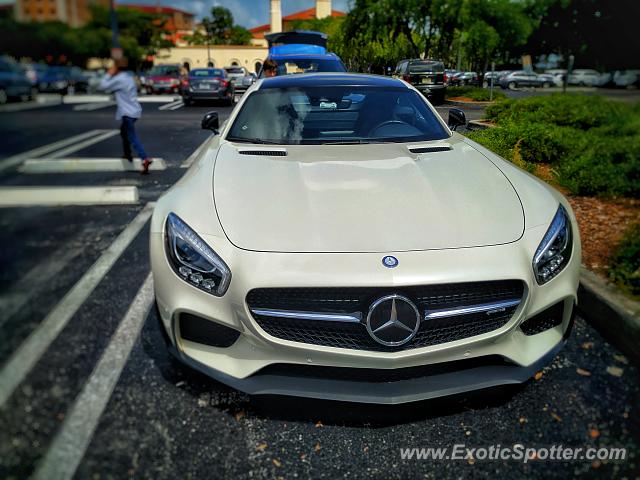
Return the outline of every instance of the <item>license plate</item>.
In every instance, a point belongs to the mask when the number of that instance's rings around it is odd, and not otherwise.
[[[207,83],[200,83],[199,86],[200,89],[207,89],[205,90],[211,89],[211,85]]]
[[[429,84],[433,83],[432,79],[430,78],[422,78],[421,83],[424,84]]]

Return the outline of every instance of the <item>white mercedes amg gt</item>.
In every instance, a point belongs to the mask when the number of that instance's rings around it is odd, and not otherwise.
[[[219,132],[217,113],[206,114],[202,126],[215,132],[184,177],[157,202],[152,221],[150,247],[158,311],[169,348],[181,361],[232,387],[251,394],[279,394],[361,402],[402,403],[505,384],[523,383],[552,359],[565,342],[572,325],[581,253],[576,220],[565,198],[553,188],[452,130],[465,123],[464,112],[452,109],[448,127],[420,93],[402,80],[355,74],[310,74],[258,80],[248,91]]]

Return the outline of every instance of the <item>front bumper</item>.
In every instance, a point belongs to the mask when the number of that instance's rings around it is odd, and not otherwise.
[[[443,372],[417,378],[388,382],[353,381],[310,376],[267,374],[258,373],[244,379],[238,379],[192,358],[180,351],[167,339],[167,345],[170,353],[187,365],[218,381],[243,392],[255,395],[286,395],[329,400],[384,404],[398,404],[424,400],[506,385],[514,385],[524,383],[545,366],[551,362],[565,344],[572,325],[573,317],[566,331],[565,337],[535,362],[525,367],[498,362],[493,365],[471,366],[477,359],[462,361],[467,363],[467,368],[461,365],[459,370],[454,363],[444,365]],[[449,372],[446,367],[451,367]]]
[[[579,245],[564,271],[546,285],[537,286],[531,272],[531,259],[525,252],[534,251],[547,226],[543,225],[528,230],[520,241],[510,244],[483,248],[418,252],[395,252],[402,268],[390,270],[380,266],[381,254],[272,254],[239,250],[218,237],[201,235],[228,263],[233,273],[229,291],[220,299],[196,289],[176,276],[166,260],[161,233],[151,233],[151,258],[160,317],[174,354],[185,363],[222,382],[249,394],[280,394],[349,401],[393,404],[414,401],[500,385],[524,382],[557,354],[570,329],[576,296],[580,258]],[[285,340],[271,336],[259,326],[248,309],[245,296],[253,288],[302,286],[313,287],[386,286],[391,289],[405,286],[488,280],[521,279],[526,285],[523,301],[508,322],[502,327],[487,333],[446,343],[394,352],[379,352],[322,346]],[[275,365],[316,367],[321,374],[324,367],[394,371],[429,365],[439,365],[448,367],[418,378],[386,382],[351,381],[319,375],[275,374],[267,368]],[[227,348],[209,346],[182,338],[178,320],[183,313],[191,313],[239,332],[238,340]],[[563,304],[562,320],[560,324],[533,335],[525,335],[520,324],[558,302]]]

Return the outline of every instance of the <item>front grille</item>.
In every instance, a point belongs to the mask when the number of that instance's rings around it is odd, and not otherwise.
[[[295,364],[272,364],[260,370],[254,375],[273,375],[302,378],[329,380],[337,380],[355,382],[378,383],[386,383],[410,380],[484,367],[507,366],[513,366],[513,364],[507,361],[503,357],[496,355],[491,355],[482,357],[433,364],[393,369],[383,369],[340,367],[332,367],[315,365]]]
[[[349,313],[360,312],[365,319],[371,303],[385,295],[398,294],[405,296],[415,303],[422,317],[428,311],[475,305],[522,297],[524,290],[523,282],[517,280],[480,282],[392,288],[380,287],[334,288],[290,288],[254,289],[246,296],[249,309],[261,308],[279,310],[331,313]],[[380,344],[372,339],[363,323],[348,323],[277,318],[264,315],[252,314],[258,325],[270,335],[280,339],[303,343],[341,348],[376,351],[396,351],[430,346],[454,341],[486,333],[501,328],[509,321],[518,306],[514,306],[491,314],[484,312],[422,321],[419,330],[411,341],[401,346],[389,347]]]

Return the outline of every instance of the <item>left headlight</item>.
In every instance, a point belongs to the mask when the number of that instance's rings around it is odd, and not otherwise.
[[[562,205],[560,205],[552,221],[550,226],[537,249],[533,261],[533,268],[537,283],[541,285],[546,283],[552,279],[561,271],[565,268],[569,261],[572,250],[572,237],[571,224],[568,214]]]
[[[221,297],[227,291],[231,278],[231,273],[229,268],[221,258],[183,221],[173,213],[169,213],[166,224],[166,250],[169,261],[177,275],[190,284],[208,293]]]

